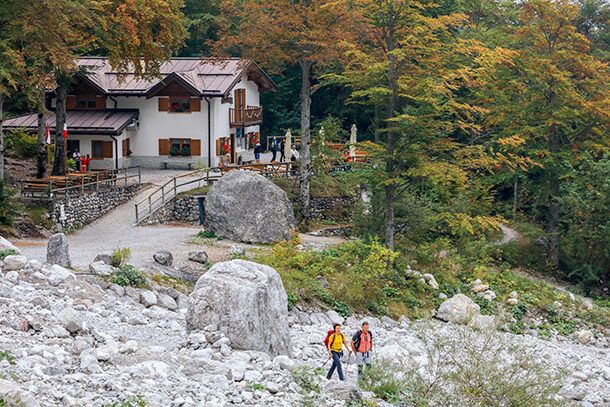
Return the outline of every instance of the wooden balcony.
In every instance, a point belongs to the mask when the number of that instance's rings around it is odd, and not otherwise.
[[[229,115],[230,127],[243,127],[257,125],[262,124],[262,107],[258,106],[248,106],[244,109],[238,109],[230,108]]]

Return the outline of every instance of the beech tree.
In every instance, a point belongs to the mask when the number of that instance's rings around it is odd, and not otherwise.
[[[225,54],[239,52],[242,56],[257,61],[271,71],[280,72],[288,66],[299,65],[301,72],[300,104],[301,118],[300,186],[299,197],[300,213],[305,226],[309,217],[310,181],[312,170],[310,149],[311,135],[311,95],[317,89],[313,82],[316,70],[335,61],[340,43],[350,36],[350,11],[345,3],[332,0],[279,0],[268,2],[253,0],[223,0],[221,4],[221,16],[223,20],[219,34],[220,40],[215,43],[216,52]]]

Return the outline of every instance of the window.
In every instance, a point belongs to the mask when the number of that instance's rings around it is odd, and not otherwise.
[[[171,138],[170,141],[170,149],[169,154],[172,156],[191,156],[191,139],[183,139]]]
[[[88,109],[86,110],[96,109],[96,96],[94,95],[78,95],[76,98],[76,108],[79,109]]]
[[[191,112],[191,101],[190,97],[170,97],[169,111],[171,112],[180,113]]]
[[[113,158],[113,142],[109,141],[92,141],[92,158],[96,159]]]

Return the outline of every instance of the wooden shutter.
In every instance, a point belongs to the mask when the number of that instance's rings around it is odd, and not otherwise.
[[[158,111],[163,112],[168,112],[169,110],[169,98],[161,98],[161,96],[158,100]]]
[[[95,99],[96,106],[96,110],[102,110],[106,109],[106,98],[105,96],[101,96],[97,95]]]
[[[201,110],[201,102],[199,98],[191,98],[190,101],[190,108],[191,112],[200,112]]]
[[[222,140],[218,139],[216,141],[216,156],[220,156],[221,154],[221,141]]]
[[[130,148],[130,144],[129,139],[124,139],[122,142],[122,155],[123,157],[127,157],[128,156],[128,152]]]
[[[104,141],[103,144],[103,158],[112,158],[113,156],[113,142],[111,141]]]
[[[72,95],[68,95],[66,101],[66,109],[76,109],[76,96]]]
[[[191,155],[194,156],[200,156],[201,154],[201,140],[197,139],[191,139],[190,141],[191,151]]]
[[[159,139],[159,155],[162,156],[168,156],[170,152],[170,140],[168,139]]]

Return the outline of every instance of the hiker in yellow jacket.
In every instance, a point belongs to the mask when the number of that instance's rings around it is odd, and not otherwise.
[[[334,332],[328,336],[327,349],[329,353],[329,356],[333,361],[332,365],[327,375],[326,378],[330,380],[335,370],[337,370],[339,378],[342,382],[345,378],[342,367],[341,359],[343,356],[343,346],[351,354],[348,344],[345,337],[341,332],[341,324],[333,324]]]

